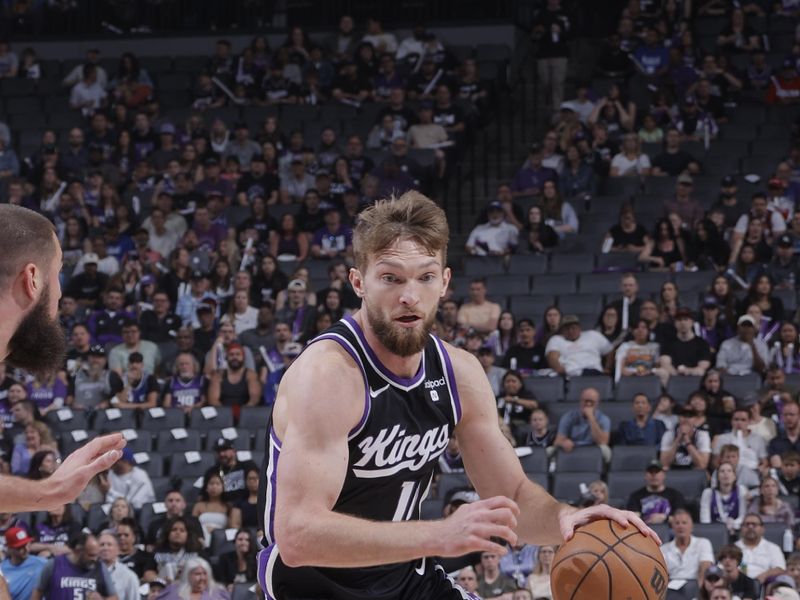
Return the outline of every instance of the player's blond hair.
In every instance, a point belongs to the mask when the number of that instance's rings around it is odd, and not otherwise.
[[[446,261],[449,228],[444,211],[434,202],[419,192],[409,191],[399,196],[379,201],[359,214],[359,220],[353,234],[353,248],[356,267],[363,273],[366,269],[370,258],[384,251],[398,241],[409,240],[417,243],[434,257],[440,252],[444,265]]]

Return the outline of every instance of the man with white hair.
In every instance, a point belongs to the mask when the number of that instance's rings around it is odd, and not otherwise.
[[[477,593],[478,585],[478,577],[473,567],[471,566],[466,566],[459,571],[455,581],[468,593]]]
[[[100,559],[108,571],[114,584],[117,594],[118,600],[140,600],[139,589],[139,580],[135,573],[128,567],[119,561],[120,549],[118,539],[109,531],[105,531],[98,537]]]

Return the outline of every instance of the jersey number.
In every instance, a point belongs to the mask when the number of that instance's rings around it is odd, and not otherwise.
[[[413,508],[417,501],[419,493],[419,486],[418,482],[409,481],[402,484],[401,492],[398,501],[397,506],[392,519],[394,521],[403,521],[408,520],[412,517]]]

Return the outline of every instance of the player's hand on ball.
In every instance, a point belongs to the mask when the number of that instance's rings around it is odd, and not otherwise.
[[[503,555],[508,551],[503,545],[493,542],[490,538],[501,538],[513,546],[517,541],[517,536],[514,530],[517,525],[518,505],[511,499],[501,496],[491,498],[460,506],[456,511],[440,523],[442,527],[440,541],[441,549],[438,554],[442,556],[459,556],[473,552],[490,552]]]
[[[577,527],[599,519],[610,519],[625,527],[631,524],[645,535],[651,537],[660,547],[661,541],[657,534],[637,515],[630,511],[619,510],[605,504],[601,504],[578,510],[568,507],[559,514],[559,523],[561,532],[566,542],[571,539]]]

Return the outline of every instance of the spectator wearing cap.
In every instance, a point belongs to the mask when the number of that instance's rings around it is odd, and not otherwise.
[[[680,147],[680,132],[675,127],[670,127],[665,133],[664,147],[661,153],[655,156],[652,162],[653,168],[651,174],[655,176],[670,176],[674,177],[686,172],[692,175],[698,175],[700,172],[700,165],[694,157]]]
[[[711,454],[710,436],[707,429],[695,427],[693,420],[695,416],[695,411],[687,405],[681,408],[678,414],[678,426],[673,430],[667,430],[661,440],[659,455],[660,462],[666,468],[706,470]]]
[[[664,214],[667,216],[672,213],[678,214],[683,222],[693,228],[698,222],[704,218],[705,212],[700,203],[691,196],[693,184],[693,177],[686,172],[678,176],[676,189],[674,198],[666,201],[664,204]]]
[[[146,471],[137,466],[134,456],[134,452],[129,448],[124,448],[122,458],[114,464],[108,474],[107,479],[100,479],[100,488],[106,495],[106,503],[112,503],[118,498],[124,498],[138,511],[144,503],[156,502],[154,490],[149,476]]]
[[[747,514],[742,522],[741,537],[735,544],[743,552],[743,564],[747,564],[747,575],[757,580],[763,584],[771,577],[778,575],[785,571],[786,567],[785,559],[780,547],[764,538],[764,527],[762,518],[756,514]]]
[[[159,131],[159,147],[148,156],[148,160],[157,173],[161,173],[165,171],[170,161],[181,159],[181,153],[180,149],[176,143],[176,129],[174,124],[167,122],[160,124]]]
[[[328,209],[324,216],[325,226],[315,232],[312,238],[310,252],[313,257],[319,259],[348,259],[352,254],[352,228],[342,223],[341,214],[337,209]]]
[[[246,484],[246,473],[252,469],[259,470],[252,460],[239,460],[232,441],[220,437],[214,445],[217,458],[217,463],[207,470],[204,476],[205,481],[212,473],[222,476],[224,490],[223,499],[231,504],[235,504],[241,501],[246,501],[249,494]]]
[[[254,369],[245,367],[245,348],[238,343],[228,343],[225,349],[226,368],[214,370],[210,375],[207,396],[209,405],[237,407],[258,405],[261,395],[261,387]]]
[[[503,357],[502,367],[518,371],[524,376],[532,376],[537,370],[547,368],[545,348],[543,344],[535,342],[536,330],[534,323],[531,319],[524,318],[519,320],[516,326],[516,342],[510,346]]]
[[[613,345],[605,336],[595,330],[582,331],[579,319],[576,315],[566,315],[562,318],[558,333],[550,338],[545,349],[547,363],[550,368],[558,374],[564,376],[599,375],[604,373],[603,360],[612,355]]]
[[[724,341],[721,346],[716,358],[716,366],[723,374],[740,375],[745,375],[755,372],[763,374],[769,361],[769,350],[764,341],[756,337],[757,329],[755,321],[752,316],[746,314],[739,317],[737,324],[737,336]]]
[[[286,291],[286,302],[284,306],[276,312],[275,317],[277,321],[288,323],[291,325],[293,339],[298,339],[302,333],[308,314],[313,311],[313,307],[308,303],[307,290],[307,286],[304,280],[297,278],[289,282]]]
[[[71,380],[67,397],[67,405],[74,409],[93,409],[102,404],[109,401],[114,394],[122,391],[122,378],[116,373],[108,369],[106,365],[106,352],[102,345],[96,344],[89,349],[89,357],[87,363],[82,366]]]
[[[719,349],[722,343],[733,336],[733,330],[721,314],[720,306],[717,300],[716,296],[710,295],[704,298],[701,305],[701,317],[698,321],[697,326],[697,330],[698,336],[707,342],[712,353],[715,354]]]
[[[610,460],[611,451],[609,447],[611,423],[610,418],[601,411],[599,407],[601,401],[599,391],[590,387],[581,391],[578,408],[567,411],[559,420],[554,446],[565,452],[571,452],[574,448],[594,445],[599,447],[605,461]]]
[[[701,110],[697,104],[696,99],[690,95],[685,98],[681,104],[679,113],[675,121],[675,126],[680,132],[682,141],[704,141],[707,136],[711,140],[715,140],[719,132],[719,127],[716,121],[712,115]]]
[[[706,341],[695,334],[694,325],[694,316],[688,308],[679,308],[675,315],[674,323],[676,331],[675,339],[666,342],[661,348],[660,367],[664,372],[662,382],[666,385],[664,378],[677,375],[689,375],[702,376],[710,366],[712,357],[709,345]]]
[[[782,63],[782,68],[779,74],[772,75],[765,100],[768,105],[789,105],[798,103],[800,100],[800,76],[798,76],[794,57],[787,56]]]
[[[732,592],[743,600],[756,600],[758,597],[758,587],[756,581],[743,573],[741,569],[743,555],[741,549],[733,544],[727,544],[717,550],[717,557],[719,575]],[[706,578],[717,574],[716,566],[712,566],[706,572]]]
[[[124,295],[121,289],[114,287],[106,290],[103,297],[104,307],[92,313],[86,322],[91,334],[93,343],[100,344],[106,346],[119,344],[123,341],[122,330],[124,324],[135,317],[130,313],[124,311]]]
[[[6,557],[0,564],[0,570],[8,585],[11,600],[29,600],[38,581],[43,568],[47,561],[43,558],[30,554],[30,544],[32,540],[25,529],[18,527],[12,527],[5,531]]]
[[[472,328],[485,335],[489,333],[495,329],[502,309],[498,304],[487,299],[487,289],[485,279],[477,278],[471,281],[469,285],[469,299],[462,304],[458,311],[458,323],[467,328]]]
[[[195,270],[191,272],[190,292],[179,297],[176,307],[176,314],[181,318],[183,323],[196,328],[200,326],[197,311],[200,303],[207,299],[214,300],[216,310],[216,301],[213,295],[209,290],[209,280],[205,273],[199,270]]]
[[[644,521],[649,525],[667,523],[669,518],[677,511],[686,508],[686,501],[682,493],[676,489],[665,485],[665,472],[660,462],[654,458],[646,467],[644,474],[645,486],[631,493],[626,502],[626,509],[639,514]]]
[[[487,213],[489,218],[487,223],[477,225],[471,232],[465,246],[467,253],[471,255],[482,256],[507,256],[515,252],[518,245],[519,229],[505,220],[505,210],[502,203],[497,200],[489,204]]]
[[[747,209],[739,202],[738,195],[738,186],[735,176],[731,175],[727,175],[720,181],[720,190],[718,200],[713,204],[712,209],[721,211],[724,216],[724,230],[728,231],[734,228],[740,218],[747,213]]]
[[[259,196],[263,198],[268,205],[277,203],[280,184],[278,177],[275,174],[267,172],[267,166],[263,156],[260,154],[255,154],[251,159],[249,172],[244,173],[238,181],[236,185],[236,192],[238,203],[243,206],[252,204],[254,198]]]
[[[221,177],[221,169],[219,159],[214,156],[210,156],[203,161],[203,178],[195,186],[195,190],[202,195],[207,197],[212,192],[217,192],[224,198],[226,203],[230,202],[234,195],[234,186],[231,181]],[[252,172],[253,166],[251,161],[251,170]],[[247,172],[242,178],[248,176]]]
[[[540,195],[546,181],[558,182],[558,176],[555,170],[542,166],[543,150],[541,144],[535,143],[530,146],[528,158],[522,168],[516,173],[511,185],[512,194],[514,197],[523,196],[536,196]]]
[[[479,361],[485,373],[495,395],[496,396],[500,395],[502,378],[508,370],[501,367],[495,366],[495,354],[494,349],[490,346],[485,345],[478,349],[477,356]]]
[[[776,240],[774,255],[767,267],[767,273],[774,285],[774,289],[782,289],[795,290],[800,284],[800,259],[794,254],[794,241],[790,235],[785,233]]]
[[[130,355],[138,352],[143,358],[144,369],[147,374],[155,374],[162,358],[160,351],[156,344],[148,340],[141,339],[141,332],[137,320],[129,319],[122,324],[122,343],[114,346],[109,353],[109,368],[121,375],[126,368]]]
[[[143,411],[155,407],[160,393],[160,386],[153,372],[146,371],[143,355],[139,352],[135,351],[129,354],[127,358],[127,368],[124,373],[120,373],[122,377],[124,386],[122,390],[110,399],[109,404],[113,407],[124,409],[134,409]]]

